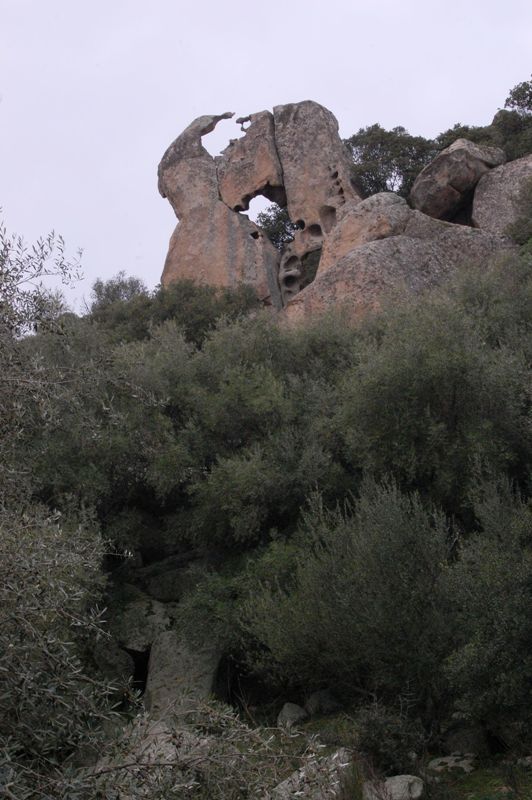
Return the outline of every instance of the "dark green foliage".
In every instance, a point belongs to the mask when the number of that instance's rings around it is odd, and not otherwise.
[[[297,226],[289,219],[287,208],[282,208],[273,202],[268,208],[258,214],[256,221],[257,225],[262,228],[272,243],[278,250],[282,250],[284,246],[293,240]]]
[[[378,124],[361,129],[347,140],[347,144],[352,154],[354,164],[353,169],[353,179],[366,197],[375,193],[389,191],[396,192],[402,196],[407,197],[415,179],[424,166],[437,155],[437,147],[435,143],[420,136],[413,136],[404,128],[399,126],[387,131]]]
[[[511,90],[509,95],[505,102],[505,107],[508,108],[514,109],[523,114],[528,114],[532,113],[532,75],[531,80],[522,82],[518,84]]]
[[[295,686],[316,687],[329,684],[345,696],[355,696],[368,690],[393,698],[411,691],[419,710],[439,705],[445,696],[440,663],[449,652],[451,638],[444,578],[449,550],[449,534],[443,515],[424,508],[418,497],[402,495],[395,486],[366,483],[354,507],[349,505],[344,512],[324,510],[320,497],[315,497],[306,512],[296,540],[300,548],[292,584],[285,588],[270,582],[253,592],[243,611],[243,626],[263,645],[263,656],[257,666],[275,673]]]
[[[362,708],[356,713],[357,748],[370,759],[373,767],[385,774],[411,774],[413,769],[413,754],[419,759],[425,751],[427,743],[427,736],[419,720],[412,717],[408,701],[404,702],[396,708],[387,707],[377,702]]]
[[[450,576],[450,583],[456,606],[455,616],[457,621],[460,644],[449,660],[448,674],[462,709],[476,719],[483,719],[492,730],[511,746],[532,736],[531,702],[532,698],[532,507],[515,496],[507,485],[487,484],[478,494],[476,509],[480,531],[463,544],[461,555]]]
[[[503,109],[498,111],[489,125],[483,126],[470,126],[457,123],[450,129],[440,134],[436,139],[439,148],[443,150],[459,138],[466,138],[478,144],[503,148],[509,161],[522,157],[532,151],[532,115],[524,115],[517,112]]]

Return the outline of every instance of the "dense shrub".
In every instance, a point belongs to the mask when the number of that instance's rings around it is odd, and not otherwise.
[[[433,708],[444,699],[445,689],[440,664],[449,651],[452,639],[447,611],[449,606],[444,579],[449,552],[448,528],[442,514],[424,508],[418,497],[402,495],[395,486],[367,483],[354,506],[348,506],[345,511],[326,511],[319,498],[315,498],[307,511],[297,539],[300,549],[292,584],[284,588],[271,582],[263,584],[244,605],[242,625],[263,645],[263,660],[257,667],[272,671],[296,686],[315,687],[329,684],[346,696],[357,696],[370,690],[389,697],[408,692],[413,693],[418,709]]]

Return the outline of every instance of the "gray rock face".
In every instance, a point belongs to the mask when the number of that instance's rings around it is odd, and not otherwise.
[[[268,111],[261,111],[236,122],[251,122],[241,139],[232,140],[229,145],[216,160],[220,195],[225,204],[236,211],[248,210],[251,199],[260,194],[282,206],[286,205],[286,198],[283,182],[283,174],[276,147],[273,115]]]
[[[520,201],[521,190],[527,181],[532,180],[532,154],[498,167],[481,178],[475,191],[472,216],[473,224],[477,227],[490,232],[501,235],[505,233],[509,225],[515,223],[522,213],[522,205]]]
[[[288,702],[284,704],[277,718],[277,726],[289,728],[304,721],[308,718],[307,710],[296,704]]]
[[[417,800],[423,796],[424,790],[424,783],[419,777],[410,775],[397,775],[386,779],[385,781],[373,781],[364,783],[363,788],[363,800]]]
[[[199,700],[206,700],[211,693],[220,658],[220,654],[214,645],[207,643],[202,647],[192,647],[174,629],[160,633],[154,642],[151,650],[148,671],[148,676],[144,700],[147,709],[153,718],[161,718],[169,714],[179,714],[188,710]]]
[[[434,218],[449,220],[454,218],[459,211],[469,199],[473,190],[480,178],[492,168],[505,162],[505,154],[501,149],[477,145],[466,139],[457,139],[454,143],[440,153],[431,163],[426,166],[415,180],[410,195],[410,200],[415,208]]]

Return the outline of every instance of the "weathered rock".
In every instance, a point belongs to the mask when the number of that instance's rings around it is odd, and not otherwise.
[[[338,710],[340,706],[330,689],[322,689],[311,694],[305,703],[304,707],[307,713],[311,716],[319,714],[331,714]]]
[[[459,752],[462,753],[473,753],[477,756],[488,756],[490,752],[488,740],[484,728],[480,725],[462,721],[457,721],[451,727],[447,729],[442,738],[442,748],[445,753],[450,754]]]
[[[302,237],[303,232],[296,232],[294,239],[283,251],[279,268],[279,285],[284,306],[291,299],[314,280],[320,262],[322,243],[322,236],[312,237],[308,236]]]
[[[169,147],[165,152],[158,167],[158,185],[160,194],[169,200],[176,214],[180,218],[194,209],[213,204],[219,200],[217,176],[215,161],[202,144],[202,136],[212,132],[219,121],[233,117],[232,111],[219,115],[206,115],[195,119]]]
[[[224,287],[235,287],[243,282],[254,287],[260,300],[277,308],[282,307],[278,283],[279,255],[262,231],[245,216],[235,213],[220,199],[215,161],[201,144],[201,137],[212,130],[221,119],[230,118],[230,112],[221,115],[201,117],[193,122],[166,151],[159,166],[159,192],[168,199],[181,221],[172,235],[161,281],[165,286],[179,279],[187,278],[197,282]]]
[[[366,243],[402,233],[412,212],[403,198],[396,194],[387,192],[382,192],[374,195],[360,202],[356,201],[347,203],[338,212],[336,225],[324,241],[319,269],[320,275],[353,250]]]
[[[337,211],[346,201],[361,199],[350,178],[350,158],[338,134],[338,124],[332,113],[314,101],[304,101],[274,107],[275,139],[282,167],[290,219],[314,237],[327,233],[334,227]]]
[[[203,646],[191,646],[176,630],[169,630],[159,634],[151,649],[145,695],[144,699],[146,708],[154,718],[162,718],[168,713],[179,714],[189,710],[198,700],[206,700],[212,692],[214,681],[220,658],[217,648],[211,643],[207,643]]]
[[[278,282],[279,254],[261,230],[245,216],[231,211],[223,202],[219,201],[212,206],[195,209],[180,222],[172,235],[161,281],[166,286],[179,279],[186,278],[205,284],[223,287],[235,287],[243,283],[253,285],[259,299],[279,309],[282,305]]]
[[[460,138],[442,152],[429,164],[423,169],[414,182],[410,195],[410,200],[415,208],[437,219],[453,219],[463,206],[470,200],[472,191],[481,177],[492,168],[504,163],[505,155],[502,149],[477,145],[466,139]]]
[[[275,788],[271,793],[272,800],[289,800],[295,797],[311,800],[336,800],[345,796],[342,785],[347,772],[351,766],[353,760],[347,750],[341,749],[330,756],[314,760],[295,772]]]
[[[495,234],[505,234],[508,226],[516,222],[523,212],[520,195],[522,189],[526,182],[532,180],[532,153],[524,157],[500,166],[481,178],[474,194],[472,219],[475,226]]]
[[[315,281],[292,299],[283,311],[284,319],[289,323],[295,323],[335,308],[344,308],[351,318],[359,318],[368,312],[380,308],[386,295],[404,292],[415,294],[436,285],[455,268],[465,263],[482,262],[495,253],[511,246],[507,240],[474,229],[433,220],[418,212],[411,212],[404,233],[360,246],[342,258],[323,273],[319,270]]]
[[[120,595],[111,599],[110,606],[112,610],[109,628],[111,634],[121,647],[138,652],[145,652],[160,634],[171,627],[175,606],[160,603],[132,586],[125,585],[120,588]]]
[[[104,637],[97,641],[93,649],[93,657],[94,661],[104,676],[111,682],[125,682],[134,675],[134,662],[130,655],[123,649],[118,644],[112,637]]]
[[[475,755],[471,753],[455,753],[448,756],[432,759],[427,766],[428,771],[434,773],[442,773],[454,771],[458,773],[469,773],[475,770],[474,764]]]
[[[277,718],[277,725],[280,727],[284,727],[289,728],[302,722],[308,718],[308,714],[306,710],[297,704],[286,702],[282,708]]]
[[[424,783],[419,777],[410,775],[399,775],[390,777],[383,781],[369,781],[364,783],[363,788],[363,800],[417,800],[423,796],[424,790]]]
[[[231,208],[236,211],[248,210],[251,198],[261,194],[282,206],[286,205],[286,198],[283,182],[282,168],[278,157],[275,140],[273,115],[268,111],[261,111],[236,122],[251,122],[244,135],[239,139],[232,140],[229,145],[216,160],[220,198]]]
[[[199,561],[200,557],[198,551],[190,551],[171,556],[144,567],[137,568],[131,575],[136,584],[140,585],[149,596],[164,603],[177,602],[181,599],[185,593],[194,588],[196,580],[189,567],[193,561]]]

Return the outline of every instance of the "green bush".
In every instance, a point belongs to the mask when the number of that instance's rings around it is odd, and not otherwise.
[[[409,691],[415,696],[418,709],[436,708],[445,698],[445,684],[440,663],[449,654],[453,635],[444,580],[449,552],[447,525],[442,515],[424,507],[415,495],[402,495],[395,486],[366,483],[356,503],[343,511],[326,511],[316,496],[304,516],[304,524],[296,538],[299,548],[296,568],[291,583],[284,587],[268,583],[253,592],[243,607],[242,625],[262,646],[262,655],[254,667],[307,690],[327,685],[348,697],[371,690],[390,698]]]
[[[531,742],[532,731],[532,506],[515,496],[506,484],[496,486],[487,484],[477,502],[476,511],[480,528],[479,532],[464,542],[459,560],[450,574],[450,590],[455,600],[455,613],[460,644],[448,661],[448,675],[460,708],[477,720],[482,721],[510,745]]]

